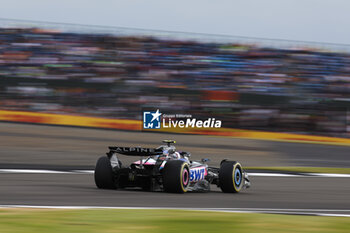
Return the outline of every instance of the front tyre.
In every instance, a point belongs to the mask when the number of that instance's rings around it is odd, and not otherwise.
[[[117,187],[115,181],[113,172],[111,164],[109,158],[105,156],[101,156],[97,161],[94,173],[94,177],[96,186],[101,189],[116,189]]]
[[[184,193],[186,192],[190,182],[190,171],[189,166],[186,162],[179,160],[171,160],[166,163],[164,168],[162,172],[163,178],[163,184],[164,190],[165,192],[176,193]]]
[[[230,161],[223,161],[220,167],[219,174],[219,185],[222,191],[226,193],[236,193],[240,192],[244,184],[244,178],[242,166],[238,162]]]

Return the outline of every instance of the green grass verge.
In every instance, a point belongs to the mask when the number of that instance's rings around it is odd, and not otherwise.
[[[28,209],[0,209],[0,232],[12,233],[17,232],[53,233],[72,232],[81,232],[88,233],[92,232],[107,233],[120,232],[127,233],[131,232],[156,233],[160,232],[175,233],[218,232],[222,233],[227,232],[252,232],[256,233],[291,232],[319,232],[317,233],[330,232],[334,233],[343,232],[349,232],[350,228],[350,218],[342,217],[296,216],[292,215],[264,214],[236,213],[228,213],[170,210],[62,210]]]
[[[346,174],[350,174],[350,168],[338,168],[320,167],[243,167],[247,170],[253,170],[272,171],[285,171],[289,172],[308,173],[329,173]]]

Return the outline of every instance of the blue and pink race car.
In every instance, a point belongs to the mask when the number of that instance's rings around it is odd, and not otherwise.
[[[202,192],[210,191],[210,184],[216,184],[223,192],[232,193],[239,193],[242,189],[250,187],[250,181],[248,175],[243,169],[240,163],[234,161],[222,160],[219,168],[207,166],[208,159],[203,159],[200,161],[192,161],[190,152],[178,152],[173,144],[176,142],[172,140],[163,140],[164,145],[162,145],[157,148],[125,147],[109,147],[109,151],[106,156],[100,157],[97,162],[94,175],[96,186],[101,189],[122,189],[130,187],[139,187],[146,191],[162,191],[174,193],[184,193],[189,191]],[[136,156],[141,158],[130,165],[131,166],[125,167],[120,160],[118,155]]]

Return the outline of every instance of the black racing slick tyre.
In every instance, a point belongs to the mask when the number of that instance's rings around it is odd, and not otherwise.
[[[163,180],[163,184],[164,190],[165,192],[174,193],[184,193],[186,192],[190,182],[190,171],[189,166],[186,162],[179,160],[171,160],[166,163],[164,168],[162,172]]]
[[[105,156],[101,156],[97,161],[94,173],[94,177],[96,186],[101,189],[115,189],[118,187],[116,186],[112,167],[109,158]]]
[[[220,167],[219,174],[219,185],[222,191],[226,193],[236,193],[240,192],[243,186],[244,182],[243,171],[242,167],[238,162],[232,161],[223,161]]]

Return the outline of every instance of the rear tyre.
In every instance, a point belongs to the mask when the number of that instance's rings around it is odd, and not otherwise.
[[[222,191],[226,193],[236,193],[240,192],[243,186],[244,182],[243,171],[242,167],[238,162],[232,161],[223,161],[220,167],[219,174],[219,185]]]
[[[190,182],[190,171],[189,166],[186,162],[179,160],[171,160],[166,163],[164,168],[162,172],[163,178],[163,184],[164,190],[165,192],[176,193],[184,193],[186,192]]]
[[[114,175],[110,161],[108,157],[104,156],[102,156],[97,161],[94,173],[94,177],[96,186],[101,189],[116,189],[117,187],[115,182]]]

